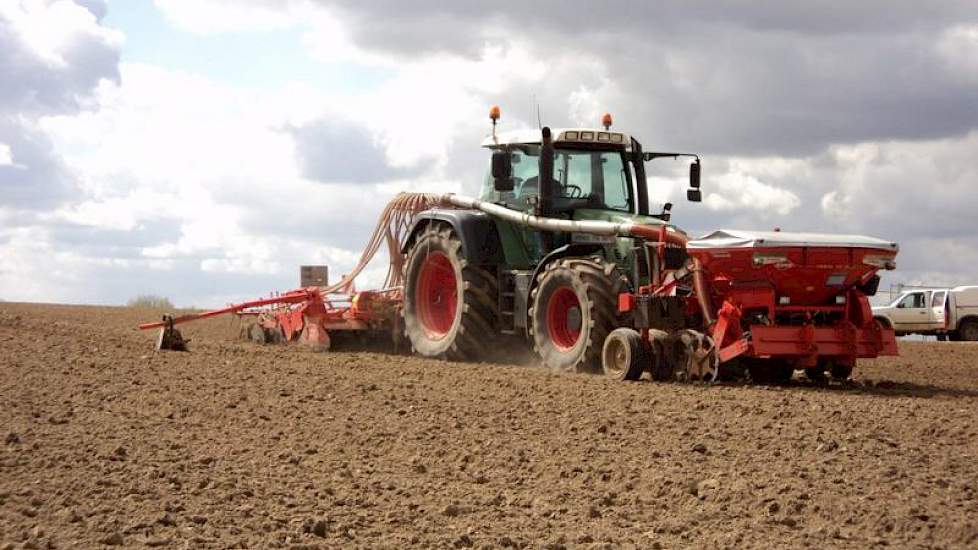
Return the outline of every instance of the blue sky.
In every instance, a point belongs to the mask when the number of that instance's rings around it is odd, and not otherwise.
[[[121,50],[121,61],[148,64],[169,69],[195,73],[236,86],[260,89],[274,88],[292,81],[301,81],[325,90],[341,93],[365,92],[375,88],[390,76],[390,72],[380,67],[368,67],[351,63],[317,61],[311,58],[296,29],[231,31],[210,35],[198,34],[173,26],[151,0],[117,0],[111,3],[102,24],[121,30],[125,35],[125,42]]]

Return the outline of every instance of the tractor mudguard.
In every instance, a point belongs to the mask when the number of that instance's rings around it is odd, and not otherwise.
[[[543,271],[548,264],[561,258],[571,256],[586,256],[594,253],[603,251],[603,247],[601,244],[589,243],[573,243],[561,246],[548,253],[536,266],[529,280],[531,282],[526,289],[525,303],[529,304],[529,296],[536,283],[538,275]],[[529,324],[528,314],[523,327],[528,330]]]
[[[546,267],[546,265],[557,259],[569,256],[586,256],[603,250],[603,245],[594,243],[573,243],[561,246],[548,253],[539,263],[534,270],[530,280],[535,281],[540,272]]]
[[[417,237],[430,222],[434,220],[446,222],[452,226],[462,243],[462,251],[466,259],[474,265],[498,265],[504,262],[503,252],[498,233],[493,219],[485,213],[475,210],[440,209],[436,208],[423,211],[416,215],[415,221],[408,238],[402,248],[402,253],[407,254]]]

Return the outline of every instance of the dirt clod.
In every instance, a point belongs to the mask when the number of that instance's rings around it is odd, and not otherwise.
[[[110,534],[99,539],[99,543],[111,546],[120,546],[125,543],[125,539],[123,535],[119,532],[115,532]]]
[[[318,519],[313,525],[311,531],[314,535],[325,538],[328,530],[328,522],[324,519]]]

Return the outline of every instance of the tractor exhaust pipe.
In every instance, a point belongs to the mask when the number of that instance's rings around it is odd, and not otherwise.
[[[478,199],[452,194],[442,195],[442,202],[460,208],[479,210],[493,216],[519,225],[550,232],[582,233],[606,236],[634,237],[652,241],[658,241],[685,247],[689,239],[685,235],[671,226],[657,226],[638,224],[628,222],[620,223],[591,220],[568,220],[537,216]],[[691,273],[694,286],[704,319],[706,325],[713,323],[713,308],[710,297],[709,288],[698,261],[693,259]]]
[[[554,146],[552,140],[551,131],[549,127],[544,127],[541,132],[542,138],[539,162],[539,174],[538,178],[539,182],[540,212],[542,216],[547,217],[551,216],[553,212],[553,200],[555,193],[553,176],[554,170]]]

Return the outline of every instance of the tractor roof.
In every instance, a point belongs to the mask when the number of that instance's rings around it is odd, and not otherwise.
[[[556,128],[552,130],[555,145],[582,144],[621,146],[628,151],[631,147],[631,137],[621,132],[591,128]],[[542,140],[542,131],[538,129],[525,129],[498,133],[494,136],[489,136],[482,142],[482,146],[490,148],[508,145],[527,144],[540,144]]]

